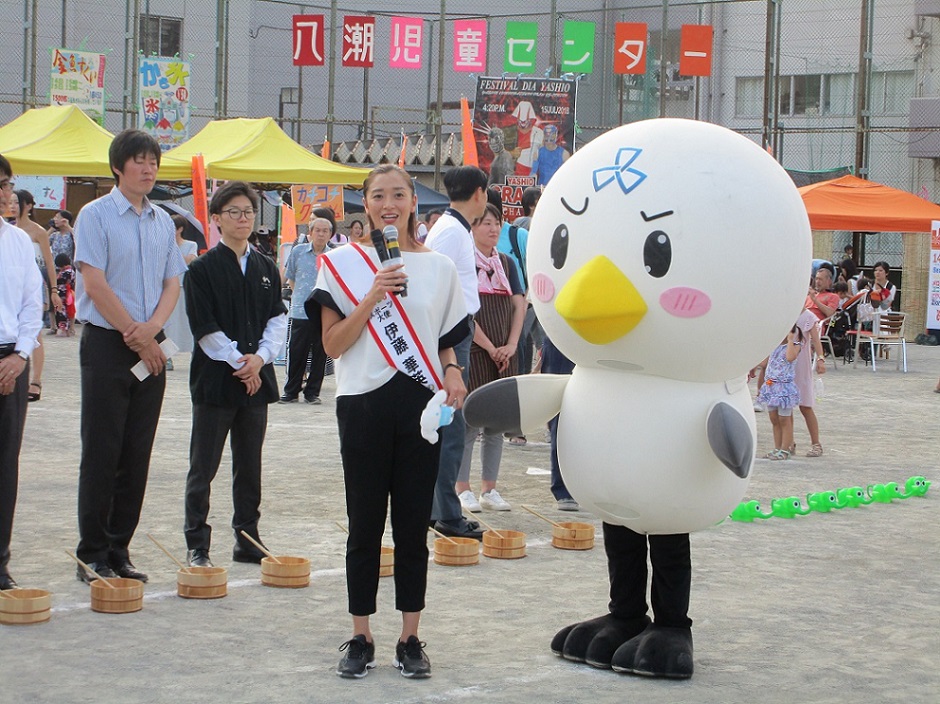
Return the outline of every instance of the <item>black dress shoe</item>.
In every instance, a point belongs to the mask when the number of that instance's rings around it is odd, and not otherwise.
[[[206,549],[194,549],[187,552],[187,560],[188,566],[195,567],[214,567],[209,557],[209,551]]]
[[[96,573],[97,577],[90,574],[81,566],[77,566],[76,573],[77,580],[90,584],[95,581],[98,577],[103,578],[113,578],[117,576],[111,568],[105,562],[91,562],[87,565]]]
[[[14,579],[10,576],[8,572],[4,569],[3,571],[0,571],[0,590],[9,590],[17,588],[17,584]]]
[[[256,548],[252,547],[249,548],[237,543],[234,548],[232,558],[234,562],[260,564],[265,555]]]
[[[482,540],[483,533],[478,522],[463,519],[457,524],[452,524],[441,521],[437,521],[434,526],[435,530],[444,535],[450,537],[473,538],[471,539]]]
[[[292,396],[285,394],[279,398],[278,403],[284,404],[291,403],[295,403],[299,400],[298,396]]]
[[[113,562],[109,565],[113,571],[119,577],[138,580],[145,583],[148,581],[148,576],[142,572],[138,571],[130,561],[125,559],[125,560]]]

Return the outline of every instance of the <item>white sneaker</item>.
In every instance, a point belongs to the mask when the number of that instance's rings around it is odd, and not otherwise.
[[[760,400],[755,400],[753,406],[753,410],[758,413],[762,412],[766,412],[766,407]]]
[[[496,511],[511,511],[511,505],[502,498],[495,488],[489,491],[481,494],[480,501],[480,505],[484,508]]]
[[[580,511],[580,507],[578,503],[572,497],[567,499],[561,499],[557,500],[557,510],[575,512]]]
[[[479,503],[471,490],[466,490],[457,495],[463,508],[468,511],[474,513],[481,512],[482,508],[480,502]]]

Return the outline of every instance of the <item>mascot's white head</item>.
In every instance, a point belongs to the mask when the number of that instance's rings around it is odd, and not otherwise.
[[[552,178],[537,206],[528,243],[527,262],[533,302],[539,319],[552,341],[578,365],[624,370],[688,381],[720,381],[743,375],[779,343],[802,309],[810,274],[811,234],[805,207],[795,185],[779,164],[753,141],[711,123],[676,119],[656,119],[629,124],[599,136],[568,159]]]

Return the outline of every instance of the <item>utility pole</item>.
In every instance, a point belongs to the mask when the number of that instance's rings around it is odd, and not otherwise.
[[[335,76],[336,58],[336,33],[337,11],[337,0],[332,0],[331,6],[329,43],[330,47],[329,70],[328,93],[326,124],[327,129],[326,138],[332,151],[333,146],[334,111]]]
[[[871,64],[872,64],[873,0],[862,0],[861,7],[859,62],[857,85],[856,130],[855,175],[861,178],[867,179],[869,172],[869,150],[871,109],[870,102]]]
[[[442,130],[443,97],[444,79],[444,55],[446,4],[446,0],[441,0],[440,11],[438,59],[437,94],[437,111],[434,117],[435,123],[435,157],[434,186],[435,190],[439,190],[441,186]]]

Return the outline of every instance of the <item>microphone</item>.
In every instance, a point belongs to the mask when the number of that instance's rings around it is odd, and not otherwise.
[[[370,237],[379,259],[383,264],[387,261],[389,256],[381,230],[377,229],[373,229],[370,233]]]
[[[387,267],[392,265],[403,264],[403,260],[398,241],[398,231],[395,226],[390,225],[385,227],[381,234],[383,238],[388,260],[383,260],[383,266]],[[407,297],[407,284],[403,283],[400,291],[396,291],[394,295],[399,295],[402,297]],[[403,274],[405,269],[402,269]]]

